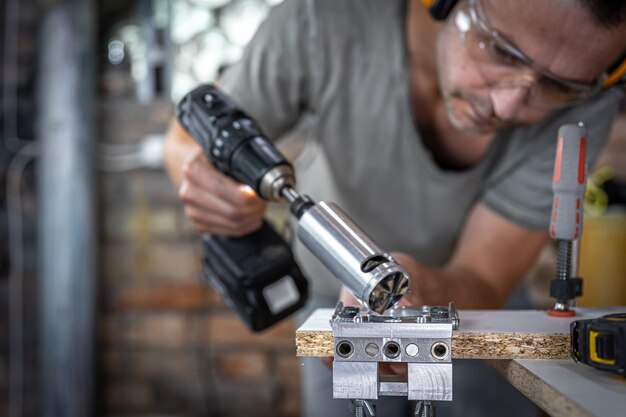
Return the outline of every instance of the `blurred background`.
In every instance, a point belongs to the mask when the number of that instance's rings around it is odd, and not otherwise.
[[[250,334],[213,291],[200,281],[200,241],[186,220],[176,192],[162,169],[162,137],[172,113],[173,104],[198,83],[215,80],[223,69],[237,60],[269,9],[282,0],[4,0],[0,2],[1,109],[0,132],[0,416],[296,416],[300,414],[299,373],[301,362],[295,355],[293,322],[284,323],[260,335]],[[626,305],[626,211],[623,199],[626,181],[626,113],[614,125],[609,144],[595,170],[588,205],[582,256],[582,274],[587,280],[583,305]],[[539,309],[549,305],[547,285],[554,271],[553,248],[549,245],[526,283]]]

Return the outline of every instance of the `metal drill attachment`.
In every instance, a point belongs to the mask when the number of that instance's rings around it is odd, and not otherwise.
[[[373,312],[382,313],[397,303],[408,290],[410,277],[391,255],[383,251],[335,204],[322,201],[316,204],[307,196],[298,194],[291,186],[284,186],[280,191],[281,196],[290,203],[292,213],[299,219],[296,232],[299,239],[333,274],[340,282],[346,286],[363,305]]]

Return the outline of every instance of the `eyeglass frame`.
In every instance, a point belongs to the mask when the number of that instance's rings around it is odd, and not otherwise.
[[[605,81],[608,75],[606,71],[600,74],[596,80],[590,83],[578,81],[569,80],[553,73],[549,70],[537,64],[497,30],[493,28],[481,5],[479,0],[467,0],[467,10],[470,20],[470,24],[475,26],[488,37],[513,58],[517,60],[528,68],[571,92],[571,100],[567,100],[559,104],[553,103],[557,106],[562,106],[583,100],[597,94],[603,90],[605,86]],[[456,15],[460,10],[458,9],[453,11],[453,15],[451,20],[456,21]],[[464,31],[454,22],[456,29],[463,33]],[[513,68],[514,66],[509,64],[501,63],[499,65],[505,65]],[[533,88],[537,87],[536,82]]]

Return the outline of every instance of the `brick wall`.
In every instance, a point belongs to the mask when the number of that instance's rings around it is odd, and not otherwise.
[[[224,306],[217,295],[200,281],[199,242],[185,218],[175,190],[162,170],[141,170],[124,173],[105,173],[100,175],[100,233],[99,382],[100,409],[102,415],[188,415],[239,416],[245,414],[257,416],[299,416],[299,362],[295,355],[293,323],[282,324],[261,335],[252,334]],[[170,103],[154,103],[146,107],[125,99],[111,99],[100,103],[100,142],[129,143],[151,133],[164,132],[170,113]]]

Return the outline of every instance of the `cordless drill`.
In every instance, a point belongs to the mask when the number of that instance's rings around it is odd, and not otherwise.
[[[409,277],[391,255],[383,251],[335,204],[324,202],[316,203],[306,195],[300,195],[295,189],[295,178],[292,166],[267,138],[252,118],[239,108],[233,100],[213,85],[203,85],[186,94],[177,107],[177,117],[182,125],[202,148],[207,157],[219,171],[253,188],[260,197],[269,201],[288,201],[291,213],[297,218],[296,235],[300,240],[361,303],[374,313],[381,313],[398,302],[408,289]],[[240,238],[207,235],[203,237],[206,278],[251,329],[261,330],[281,320],[304,305],[307,295],[307,284],[294,261],[287,243],[265,222],[260,230]]]

